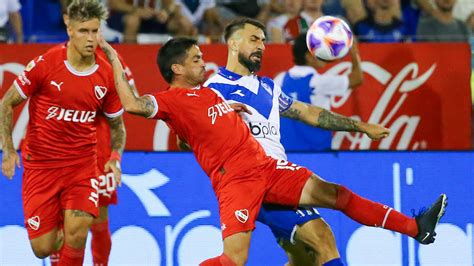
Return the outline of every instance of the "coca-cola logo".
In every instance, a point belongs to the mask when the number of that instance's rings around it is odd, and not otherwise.
[[[380,124],[391,129],[390,136],[377,143],[377,149],[417,150],[427,145],[423,142],[417,142],[410,145],[421,120],[421,115],[396,114],[400,111],[411,92],[421,89],[433,74],[437,67],[436,63],[431,65],[425,72],[419,74],[420,68],[418,64],[414,62],[408,64],[400,70],[397,74],[393,75],[388,71],[382,67],[372,62],[363,62],[362,65],[364,72],[371,76],[383,86],[384,90],[373,109],[368,121],[370,123]],[[348,148],[352,150],[357,149],[368,149],[372,148],[372,140],[362,133],[336,132],[333,138],[332,145],[332,149],[341,149],[344,141],[348,141],[350,143]],[[344,105],[350,97],[352,92],[350,89],[345,96],[339,98],[333,97],[331,101],[332,108],[338,108]],[[351,64],[346,62],[337,65],[326,72],[334,74],[350,70]],[[359,116],[353,115],[352,118],[361,120]],[[394,106],[389,110],[388,105]],[[394,143],[395,138],[398,142]]]

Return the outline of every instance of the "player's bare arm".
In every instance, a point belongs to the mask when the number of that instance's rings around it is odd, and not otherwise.
[[[372,139],[376,140],[389,136],[390,130],[380,125],[366,123],[355,120],[324,109],[319,107],[298,101],[294,101],[290,108],[282,113],[283,116],[293,119],[301,121],[312,126],[318,127],[329,130],[338,131],[361,132],[367,134],[368,137]]]
[[[6,93],[0,103],[0,139],[2,142],[3,151],[2,166],[2,174],[11,180],[15,172],[15,165],[20,166],[19,156],[15,150],[13,143],[12,135],[13,115],[13,108],[23,102],[24,100],[14,86],[13,84]]]
[[[111,136],[111,146],[112,154],[118,154],[122,155],[125,146],[126,138],[126,132],[122,115],[108,120]],[[105,166],[105,172],[109,172],[111,169],[114,174],[114,178],[119,186],[121,185],[121,174],[120,159],[116,157],[112,156],[107,162]]]
[[[147,96],[137,97],[133,92],[133,90],[129,84],[122,66],[115,51],[103,38],[99,33],[98,42],[101,47],[106,55],[113,68],[115,84],[116,88],[122,104],[125,110],[130,113],[140,115],[146,117],[150,117],[154,112],[156,108],[151,98]]]

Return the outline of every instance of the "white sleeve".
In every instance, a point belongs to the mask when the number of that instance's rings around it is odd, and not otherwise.
[[[284,77],[287,72],[282,72],[278,74],[273,80],[275,85],[279,86],[281,88],[282,86]]]
[[[338,75],[325,74],[321,75],[316,75],[312,78],[311,83],[311,87],[314,88],[314,94],[321,94],[331,96],[341,96],[348,91],[349,87],[349,79],[347,75]]]

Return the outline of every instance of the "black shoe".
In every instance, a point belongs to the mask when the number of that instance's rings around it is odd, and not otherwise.
[[[419,233],[415,238],[419,243],[425,245],[433,243],[435,240],[436,232],[435,234],[435,229],[441,217],[444,215],[447,204],[447,196],[442,193],[435,203],[427,210],[422,212],[415,216],[415,218],[418,228]]]

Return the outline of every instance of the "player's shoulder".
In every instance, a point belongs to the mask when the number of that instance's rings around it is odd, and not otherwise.
[[[54,68],[55,65],[62,64],[64,60],[64,58],[63,60],[64,54],[65,44],[59,44],[61,45],[56,45],[47,50],[46,52],[40,55],[39,55],[30,61],[27,65],[25,69],[27,72],[32,70],[34,68],[45,68],[47,67],[49,69]]]

